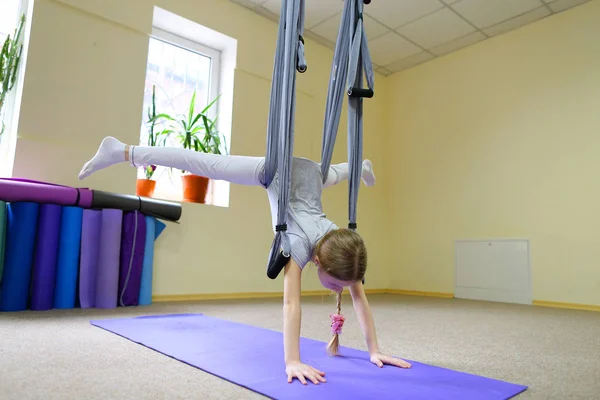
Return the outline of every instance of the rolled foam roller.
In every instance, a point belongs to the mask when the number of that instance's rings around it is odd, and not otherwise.
[[[76,300],[77,283],[80,261],[80,254],[82,231],[83,209],[79,207],[64,207],[62,214],[58,248],[58,255],[56,279],[56,283],[54,295],[54,308],[61,309],[70,309],[75,308]]]
[[[94,308],[96,303],[96,289],[98,262],[100,245],[100,240],[102,224],[102,214],[100,210],[84,209],[82,217],[82,224],[79,271],[79,302],[81,308]]]
[[[7,218],[7,205],[5,201],[0,201],[0,292],[1,288],[2,276],[4,265],[5,243],[6,238]]]
[[[144,255],[144,262],[142,272],[142,279],[140,291],[140,298],[139,305],[150,305],[152,301],[153,270],[154,264],[154,258],[155,242],[166,227],[165,223],[153,217],[146,216],[147,225],[146,240]]]
[[[139,300],[139,305],[150,305],[152,301],[152,283],[153,269],[154,247],[156,227],[156,221],[155,217],[145,216],[146,224],[146,236],[143,261]]]
[[[131,211],[124,214],[123,220],[121,244],[120,270],[119,283],[119,306],[137,306],[139,303],[139,297],[144,256],[146,236],[146,221],[143,214],[138,211]]]
[[[39,207],[39,203],[29,202],[14,202],[7,205],[7,222],[4,267],[2,277],[2,289],[0,295],[0,311],[23,311],[28,309],[33,260]]]
[[[52,204],[41,204],[39,210],[39,215],[37,227],[31,290],[31,302],[30,307],[32,310],[41,311],[52,309],[54,296],[60,227],[62,208],[60,205]]]
[[[122,226],[123,211],[119,209],[102,209],[102,226],[100,236],[100,244],[98,260],[98,267],[96,279],[96,308],[116,308],[118,299],[118,294],[119,274]]]
[[[182,212],[182,205],[179,203],[138,196],[93,190],[91,207],[95,208],[106,209],[119,209],[125,211],[139,211],[146,215],[152,216],[176,222],[180,219]]]

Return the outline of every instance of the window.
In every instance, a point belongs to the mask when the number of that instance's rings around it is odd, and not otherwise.
[[[20,101],[17,94],[20,90],[23,74],[26,55],[26,37],[28,33],[28,22],[31,16],[26,14],[26,19],[21,36],[20,44],[24,46],[21,54],[17,82],[10,92],[7,93],[0,111],[0,131],[4,123],[4,129],[0,139],[0,176],[8,176],[12,175],[12,166],[14,159],[14,148],[16,144],[16,136],[13,132],[16,124],[12,123],[18,119],[18,114],[17,105]],[[13,39],[15,30],[17,28],[21,14],[27,13],[27,1],[17,0],[0,0],[0,48],[3,46],[8,35]]]
[[[140,145],[148,145],[149,127],[148,121],[149,117],[148,112],[152,105],[153,87],[155,91],[156,114],[165,113],[174,117],[188,113],[192,97],[195,92],[195,115],[220,96],[220,71],[221,51],[155,27],[149,42],[148,58],[144,91],[143,111],[140,138]],[[182,171],[158,166],[151,178],[156,181],[153,197],[168,200],[181,201],[183,197]],[[229,186],[216,184],[211,180],[206,198],[206,204],[227,206]],[[209,119],[220,122],[219,107],[220,102],[216,101],[207,112]],[[169,135],[164,146],[183,147],[176,135]],[[169,121],[163,120],[153,128],[155,133],[169,126]],[[141,167],[138,172],[138,179],[145,178],[145,170]],[[225,134],[225,142],[229,148],[229,135]]]
[[[0,0],[0,42],[3,44],[8,34],[12,35],[17,25],[18,16],[18,12],[20,7],[20,0]]]

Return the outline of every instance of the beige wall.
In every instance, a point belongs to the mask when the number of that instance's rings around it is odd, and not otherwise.
[[[94,175],[82,182],[76,177],[84,162],[93,155],[101,139],[107,135],[114,135],[126,142],[137,143],[142,107],[148,39],[152,27],[153,4],[238,39],[237,69],[235,73],[234,114],[232,130],[232,154],[264,155],[271,76],[277,25],[226,0],[207,0],[200,3],[193,0],[128,0],[126,4],[121,0],[35,0],[30,44],[18,132],[17,151],[13,175],[66,184],[127,193],[135,193],[136,171],[126,165],[115,166]],[[225,208],[185,203],[181,224],[170,224],[157,243],[154,294],[174,294],[282,291],[282,280],[272,281],[266,277],[265,268],[272,237],[267,197],[263,189],[231,185],[230,207]],[[366,133],[365,156],[372,159],[381,183],[373,188],[361,188],[359,215],[360,231],[368,242],[371,260],[367,286],[371,288],[388,287],[388,236],[384,203],[386,197],[384,143],[386,129],[385,88],[381,84],[377,97],[367,103],[365,119]],[[308,40],[306,51],[309,68],[307,73],[298,76],[297,120],[295,154],[319,161],[320,155],[322,123],[332,52]],[[326,212],[341,226],[347,223],[347,183],[327,191],[324,201]],[[346,161],[345,116],[344,111],[334,162]],[[321,289],[313,265],[304,276],[304,290]]]
[[[533,298],[539,300],[600,305],[600,46],[600,1],[596,0],[579,7],[396,75],[388,80],[391,89],[389,145],[387,156],[394,164],[389,171],[394,231],[390,276],[393,288],[452,293],[454,286],[453,244],[456,239],[521,237],[531,239]]]

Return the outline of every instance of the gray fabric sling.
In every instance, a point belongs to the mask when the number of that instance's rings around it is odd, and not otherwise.
[[[305,0],[282,0],[271,91],[271,97],[267,133],[267,147],[263,185],[268,188],[277,172],[279,181],[278,210],[276,233],[271,249],[267,271],[268,278],[275,279],[290,258],[291,246],[287,232],[287,224],[286,220],[291,180],[291,167],[294,139],[294,125],[296,93],[296,69],[302,73],[306,71],[306,63],[304,59],[304,45],[303,41]]]
[[[263,186],[268,187],[277,172],[280,179],[276,233],[271,249],[267,271],[268,278],[275,279],[288,261],[291,253],[290,242],[286,232],[287,228],[286,218],[288,205],[294,137],[296,69],[302,73],[306,71],[303,40],[305,0],[282,0],[272,85],[267,138],[267,150]],[[349,229],[356,229],[358,191],[360,184],[362,165],[362,105],[363,97],[373,97],[374,75],[362,19],[363,1],[368,4],[371,0],[345,0],[340,27],[334,53],[327,98],[321,157],[323,182],[327,179],[338,129],[344,92],[348,95],[348,148],[349,170]],[[361,88],[363,71],[366,75],[368,89]]]
[[[358,193],[360,185],[362,167],[363,127],[362,113],[363,109],[363,97],[373,97],[374,75],[362,18],[363,6],[363,0],[345,0],[338,37],[336,44],[330,78],[327,100],[322,148],[321,168],[324,182],[327,178],[336,139],[344,93],[348,95],[348,140],[349,186],[349,228],[355,230],[356,226]],[[362,89],[363,71],[366,75],[368,89]]]

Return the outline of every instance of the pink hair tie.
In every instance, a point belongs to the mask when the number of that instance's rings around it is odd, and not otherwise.
[[[330,316],[332,320],[332,330],[333,334],[337,334],[338,335],[342,333],[342,329],[345,319],[341,314],[331,314]]]

